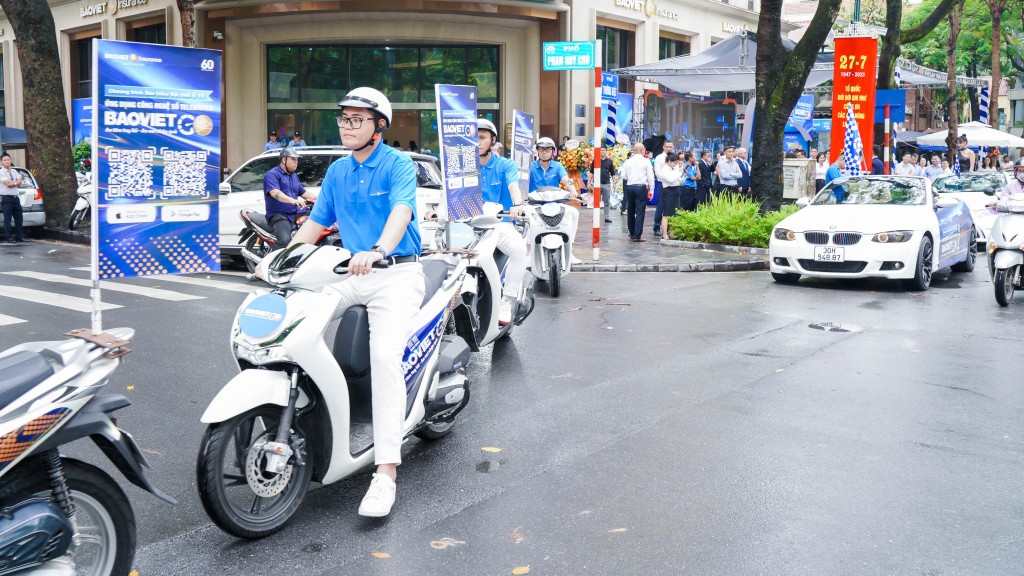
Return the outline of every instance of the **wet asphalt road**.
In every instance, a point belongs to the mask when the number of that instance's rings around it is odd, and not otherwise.
[[[156,482],[180,502],[173,508],[130,486],[140,530],[136,566],[141,576],[199,574],[508,574],[527,565],[532,574],[1020,574],[1024,565],[1024,389],[1019,381],[1024,297],[1003,310],[995,304],[986,271],[981,267],[974,274],[941,276],[930,292],[911,294],[891,283],[806,281],[799,286],[775,285],[767,273],[572,274],[563,284],[563,297],[550,300],[539,285],[537,310],[510,338],[472,359],[473,397],[451,435],[438,443],[406,443],[396,508],[388,520],[364,520],[355,514],[370,473],[312,491],[291,526],[259,542],[236,541],[209,524],[195,494],[194,461],[202,429],[197,419],[220,385],[234,374],[227,346],[228,325],[243,293],[139,280],[126,282],[202,294],[203,300],[168,302],[112,293],[108,299],[125,307],[105,312],[105,324],[136,327],[135,350],[110,387],[134,400],[119,420],[149,453]],[[0,350],[27,338],[48,338],[86,323],[87,315],[0,298],[0,313],[30,317],[30,322],[0,327]],[[49,271],[84,265],[73,248],[52,253],[41,243],[18,254],[0,251],[0,285],[24,282],[2,275],[13,266]],[[96,449],[75,446],[71,451],[95,463],[103,462]],[[809,328],[809,324],[837,323],[841,332]],[[85,287],[65,290],[85,298]]]

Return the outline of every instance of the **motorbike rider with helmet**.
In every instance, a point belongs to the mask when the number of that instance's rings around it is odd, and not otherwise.
[[[536,143],[537,159],[531,164],[530,173],[529,191],[532,192],[541,187],[557,187],[564,184],[572,199],[578,198],[579,194],[572,179],[568,175],[563,165],[553,158],[556,150],[554,141],[547,137],[540,137]],[[569,209],[568,213],[571,220],[571,232],[574,239],[578,226],[578,211]],[[582,263],[574,255],[570,255],[572,264]]]
[[[299,155],[293,148],[282,148],[279,155],[279,165],[268,171],[264,177],[266,218],[278,242],[278,247],[286,247],[290,241],[296,218],[301,210],[307,208],[307,201],[315,201],[316,195],[305,190],[296,172],[299,161]]]
[[[1014,163],[1013,173],[1014,177],[1011,181],[999,194],[997,198],[989,201],[987,206],[992,207],[996,205],[997,199],[1004,199],[1011,197],[1024,197],[1024,156]]]
[[[411,157],[385,143],[381,135],[392,123],[392,106],[384,94],[374,88],[360,87],[350,91],[337,105],[340,110],[337,120],[342,143],[353,152],[349,156],[336,160],[327,171],[316,203],[308,219],[296,234],[292,243],[314,243],[324,229],[336,223],[344,246],[353,254],[348,264],[349,278],[333,287],[341,298],[336,314],[354,305],[366,305],[369,322],[373,429],[376,471],[358,512],[361,516],[380,517],[388,515],[395,501],[397,468],[400,463],[406,403],[406,392],[402,359],[412,325],[424,295],[424,273],[420,263],[421,241],[416,215],[416,170]],[[371,271],[372,265],[383,260],[388,260],[389,267]]]
[[[498,137],[495,125],[485,118],[477,119],[481,190],[484,203],[500,204],[503,210],[508,211],[512,219],[523,218],[522,196],[518,186],[519,175],[517,166],[512,160],[502,157],[492,151]],[[518,297],[526,270],[526,243],[522,235],[508,222],[503,222],[494,229],[497,236],[497,248],[509,257],[498,321],[501,326],[508,325],[512,319],[512,304]]]

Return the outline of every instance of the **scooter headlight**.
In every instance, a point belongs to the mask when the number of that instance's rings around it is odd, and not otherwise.
[[[991,255],[995,253],[997,249],[996,243],[992,241],[989,241],[987,245],[987,251],[989,255]]]
[[[237,341],[234,346],[236,357],[240,359],[245,360],[255,365],[261,365],[284,362],[289,363],[294,361],[282,345],[278,345],[265,347],[255,346],[251,346],[242,341]]]
[[[541,206],[541,214],[550,218],[559,215],[561,211],[561,206],[556,203],[547,203]]]

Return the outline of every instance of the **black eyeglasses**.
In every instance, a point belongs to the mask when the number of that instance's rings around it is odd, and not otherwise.
[[[360,129],[364,121],[368,121],[372,119],[360,116],[337,116],[337,125],[340,127],[349,127],[353,129]]]

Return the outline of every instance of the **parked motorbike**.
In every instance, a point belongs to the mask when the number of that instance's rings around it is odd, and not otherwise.
[[[569,273],[571,268],[573,236],[572,223],[578,220],[578,210],[569,204],[569,193],[556,187],[542,187],[527,195],[527,207],[528,223],[525,234],[531,254],[531,272],[535,278],[548,282],[550,296],[558,297],[561,290],[561,279]]]
[[[497,248],[497,235],[494,229],[508,216],[507,212],[492,212],[471,218],[466,222],[472,230],[473,238],[465,249],[469,258],[467,275],[462,290],[461,301],[453,311],[455,333],[462,337],[474,352],[509,334],[515,326],[520,325],[532,313],[535,304],[530,277],[525,275],[517,300],[512,304],[512,322],[502,327],[498,322],[506,269],[510,258]],[[517,228],[521,233],[524,227],[517,223]]]
[[[114,412],[131,404],[123,395],[98,396],[119,364],[135,331],[120,327],[98,335],[87,329],[70,332],[71,340],[23,343],[0,354],[0,549],[0,575],[12,574],[122,576],[130,572],[136,548],[135,520],[129,500],[116,481],[100,468],[59,454],[60,447],[89,436],[129,481],[172,505],[175,501],[154,486],[145,473],[146,460],[132,436],[118,427]]]
[[[199,494],[207,514],[224,531],[240,538],[258,538],[282,529],[301,504],[312,480],[325,485],[340,481],[374,462],[368,313],[364,305],[338,310],[339,295],[333,287],[345,279],[350,252],[340,247],[296,244],[263,261],[258,273],[277,289],[256,291],[242,303],[231,331],[232,349],[241,372],[224,386],[203,414],[202,422],[208,425],[198,453],[197,476]],[[466,274],[465,259],[443,253],[422,259],[426,291],[403,358],[407,393],[405,435],[432,441],[447,436],[469,399],[470,383],[465,374],[471,351],[461,339],[444,333]]]
[[[243,246],[241,254],[250,273],[254,273],[257,267],[267,254],[281,248],[271,226],[264,214],[255,211],[242,209],[239,216],[245,225],[239,236],[239,245]],[[333,224],[322,232],[315,245],[331,245],[340,247],[342,243],[338,231],[337,225]],[[297,217],[292,231],[293,235],[307,219],[311,206]]]
[[[1003,213],[995,221],[989,236],[987,250],[990,275],[994,286],[995,299],[1000,306],[1007,306],[1012,298],[1015,290],[1021,288],[1021,276],[1024,263],[1024,214],[1024,198],[1011,198],[999,199],[996,205],[997,210]]]
[[[89,175],[82,173],[76,173],[78,180],[78,187],[76,191],[78,197],[68,222],[68,229],[73,230],[80,226],[85,217],[89,214],[90,208],[90,201],[92,194],[93,187]]]

